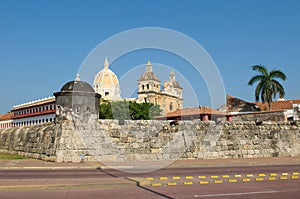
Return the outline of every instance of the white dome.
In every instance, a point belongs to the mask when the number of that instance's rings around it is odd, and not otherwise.
[[[101,94],[102,98],[110,100],[113,100],[120,99],[120,90],[119,83],[118,79],[116,75],[113,71],[109,69],[109,66],[108,61],[106,56],[104,64],[104,68],[95,76],[94,83],[94,88],[97,93]]]

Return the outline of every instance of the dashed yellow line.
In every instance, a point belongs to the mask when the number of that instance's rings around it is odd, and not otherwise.
[[[264,178],[255,178],[256,181],[264,181]]]
[[[249,178],[245,178],[241,181],[246,182],[250,182],[252,180]]]
[[[280,180],[288,180],[288,176],[282,176],[281,175]]]
[[[271,181],[277,180],[277,178],[275,177],[269,177],[268,180]]]
[[[223,182],[223,180],[215,180],[214,183],[217,184],[222,184]]]
[[[186,176],[185,179],[193,179],[195,177],[191,176]]]
[[[167,185],[170,186],[176,186],[178,184],[175,182],[168,182]]]
[[[222,175],[222,178],[226,178],[224,179],[230,178],[230,175]]]
[[[209,184],[209,182],[207,181],[200,181],[199,184],[204,185],[205,184]]]
[[[233,174],[232,176],[228,175],[227,174],[218,176],[219,175],[203,176],[205,175],[199,176],[198,175],[198,179],[200,179],[199,184],[203,185],[212,183],[215,184],[220,184],[224,182],[222,179],[226,179],[226,182],[232,183],[241,182],[251,182],[252,180],[257,181],[262,181],[266,180],[270,181],[281,180],[286,180],[291,179],[295,180],[299,179],[299,172],[294,172],[288,173],[284,172],[284,173],[277,174],[279,173],[268,173],[270,174],[260,173],[256,174],[257,176],[256,178],[254,174],[247,174],[243,176],[244,175],[238,174]],[[149,181],[152,181],[152,186],[162,186],[162,184],[170,186],[177,186],[179,181],[170,181],[168,182],[167,180],[171,179],[174,180],[180,180],[182,179],[191,180],[195,179],[195,177],[190,175],[191,176],[183,176],[185,177],[177,176],[168,177],[166,176],[162,176],[158,178],[156,178],[156,180],[166,181],[166,182],[163,183],[159,182],[155,182],[155,177],[149,177],[145,178]],[[191,185],[195,183],[197,183],[193,181],[183,181],[185,182],[180,182],[186,185]],[[230,177],[235,177],[233,178]],[[240,180],[238,179],[241,178]]]
[[[163,180],[168,180],[168,177],[161,177],[158,179]]]
[[[151,185],[156,187],[157,186],[161,186],[161,183],[152,183]]]

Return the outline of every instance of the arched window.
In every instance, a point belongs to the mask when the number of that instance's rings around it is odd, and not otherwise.
[[[169,110],[172,111],[173,109],[173,102],[170,102],[169,106]]]
[[[142,90],[144,90],[144,85],[142,85]]]
[[[149,84],[145,85],[147,86],[147,89],[149,89]]]

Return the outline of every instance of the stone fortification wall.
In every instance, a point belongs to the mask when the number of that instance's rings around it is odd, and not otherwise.
[[[106,120],[100,120],[97,124],[77,126],[75,130],[73,123],[64,123],[61,141],[59,147],[58,161],[79,161],[80,154],[84,154],[86,160],[115,161],[121,161],[168,160],[187,158],[191,159],[198,158],[241,158],[264,157],[289,156],[296,156],[300,155],[300,123],[276,122],[264,122],[257,126],[255,122],[228,122],[218,125],[214,122],[203,122],[198,120],[188,121],[179,121],[173,125],[171,121],[130,121]]]
[[[41,159],[47,161],[56,161],[56,154],[57,142],[60,138],[60,134],[61,132],[58,125],[56,125],[53,123],[45,123],[31,126],[11,128],[5,129],[0,130],[0,152],[4,153],[17,154],[23,156],[37,159]]]
[[[283,122],[287,121],[287,115],[285,111],[272,111],[270,112],[262,112],[248,113],[235,115],[232,117],[232,121],[270,121]]]
[[[0,150],[8,152],[45,160],[63,162],[79,162],[81,157],[88,161],[113,161],[170,160],[186,158],[192,159],[197,158],[242,158],[284,156],[300,156],[300,123],[276,122],[264,122],[257,126],[255,122],[228,122],[218,125],[214,122],[203,122],[198,120],[173,122],[169,121],[129,121],[107,120],[100,120],[97,122],[87,122],[82,124],[65,121],[60,124],[46,124],[0,130]]]

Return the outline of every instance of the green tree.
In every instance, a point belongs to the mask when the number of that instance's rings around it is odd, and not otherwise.
[[[124,101],[110,102],[106,100],[101,100],[99,112],[99,118],[102,119],[122,119],[126,120],[130,119],[137,120],[148,120],[160,115],[161,113],[160,106],[158,105],[154,105],[150,103],[139,103],[128,101],[130,102]]]
[[[99,118],[102,119],[112,119],[113,117],[112,113],[111,104],[110,102],[101,98],[99,112]]]
[[[278,70],[273,70],[269,72],[269,71],[266,66],[258,65],[253,65],[255,66],[251,66],[252,70],[259,72],[261,74],[253,76],[250,80],[249,79],[248,85],[252,86],[254,83],[258,82],[258,83],[255,90],[255,100],[259,102],[259,98],[261,98],[262,102],[267,102],[269,107],[269,111],[271,108],[271,104],[273,100],[274,97],[275,99],[278,93],[280,98],[282,98],[285,96],[285,91],[283,87],[275,78],[280,79],[284,81],[288,78],[286,76],[282,71]]]

